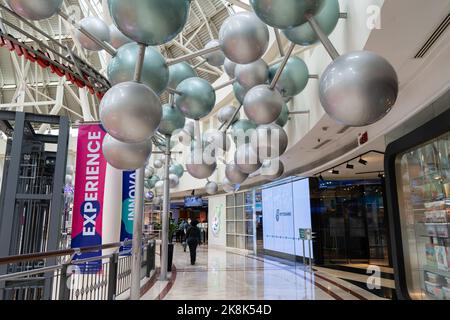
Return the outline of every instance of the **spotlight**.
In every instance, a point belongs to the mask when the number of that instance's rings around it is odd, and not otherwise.
[[[358,162],[363,165],[367,165],[368,163],[369,162],[363,159],[361,157]]]
[[[346,168],[349,169],[353,170],[354,169],[354,165],[353,165],[349,163],[347,163]]]
[[[335,169],[334,169],[330,172],[334,175],[339,175],[339,171]]]
[[[384,174],[383,173],[379,173],[378,177],[381,179],[385,178],[384,177]]]

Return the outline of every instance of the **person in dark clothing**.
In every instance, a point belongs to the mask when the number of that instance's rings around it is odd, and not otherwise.
[[[201,234],[200,230],[197,226],[199,221],[195,220],[194,219],[191,223],[191,225],[188,229],[186,235],[186,241],[189,247],[191,261],[191,265],[195,265],[196,259],[196,253],[197,247],[200,243],[201,239]]]

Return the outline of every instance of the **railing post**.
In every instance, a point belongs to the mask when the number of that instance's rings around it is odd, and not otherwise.
[[[68,270],[69,264],[63,264],[61,271],[59,289],[59,300],[69,300],[70,296],[70,289],[68,283],[68,281],[71,275],[68,275]]]
[[[118,269],[119,253],[115,253],[111,258],[110,256],[110,263],[108,279],[108,300],[114,300],[116,296],[117,283]]]
[[[147,247],[147,266],[146,277],[150,277],[150,275],[151,271],[155,269],[155,251],[156,247],[155,244],[155,240],[150,240]]]

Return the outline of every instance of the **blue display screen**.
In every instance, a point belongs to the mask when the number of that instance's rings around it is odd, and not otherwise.
[[[202,207],[203,205],[203,200],[201,197],[197,196],[187,196],[189,197],[185,197],[185,199],[184,203],[185,207]]]

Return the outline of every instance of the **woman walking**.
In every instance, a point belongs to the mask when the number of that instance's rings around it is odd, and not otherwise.
[[[199,221],[195,220],[194,219],[191,223],[191,225],[188,229],[186,235],[186,241],[189,247],[191,261],[191,265],[195,265],[196,259],[196,253],[197,247],[200,243],[201,239],[201,234],[200,230],[197,226]]]

